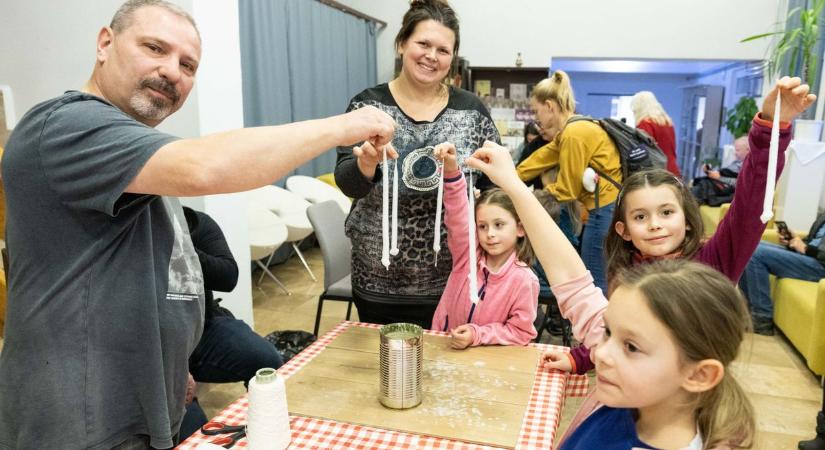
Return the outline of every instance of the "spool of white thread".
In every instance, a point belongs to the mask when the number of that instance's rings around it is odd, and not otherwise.
[[[250,450],[282,450],[287,448],[291,441],[291,435],[285,386],[283,378],[277,375],[275,369],[269,368],[264,368],[257,371],[255,376],[249,381],[248,400],[249,404],[247,414],[247,438]]]

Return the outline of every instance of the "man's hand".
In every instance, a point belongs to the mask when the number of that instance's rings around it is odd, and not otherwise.
[[[569,358],[565,352],[561,351],[551,350],[541,355],[541,366],[545,369],[553,369],[565,372],[572,372],[572,365]]]
[[[395,123],[391,116],[384,112],[372,106],[366,106],[336,117],[340,122],[340,128],[344,133],[342,145],[352,145],[360,142],[367,141],[375,148],[381,148],[385,145],[391,142],[395,128]]]
[[[765,98],[762,106],[761,117],[766,120],[772,121],[776,103],[777,92],[781,92],[780,122],[791,122],[811,105],[815,102],[816,98],[815,94],[809,94],[810,88],[807,84],[802,84],[800,77],[789,77],[785,76],[780,79]]]
[[[713,170],[711,170],[706,173],[709,179],[718,180],[721,176],[719,171]]]
[[[459,350],[464,349],[471,345],[473,341],[474,337],[474,333],[473,328],[469,325],[465,324],[455,328],[450,333],[452,338],[451,341],[451,348]]]
[[[788,243],[788,247],[801,254],[805,254],[806,249],[807,245],[797,236],[794,236]]]
[[[185,398],[185,404],[188,405],[192,402],[195,396],[196,391],[197,387],[197,384],[193,377],[191,373],[188,373],[187,386]]]

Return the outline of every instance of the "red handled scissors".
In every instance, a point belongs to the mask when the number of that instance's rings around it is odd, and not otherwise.
[[[235,443],[246,436],[246,425],[240,425],[232,426],[219,422],[211,421],[201,427],[201,431],[204,435],[213,436],[224,434],[228,434],[228,436],[220,436],[210,442],[213,444],[219,445],[225,448],[230,448],[235,445]]]

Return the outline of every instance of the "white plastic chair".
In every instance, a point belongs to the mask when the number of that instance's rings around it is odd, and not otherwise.
[[[331,200],[336,202],[345,214],[349,214],[351,207],[351,200],[338,189],[313,177],[298,175],[290,176],[286,181],[286,186],[288,190],[302,197],[311,203],[318,203]]]
[[[280,218],[265,208],[253,202],[247,203],[247,213],[250,249],[250,257],[263,272],[276,282],[287,295],[292,294],[277,277],[268,269],[268,265],[264,265],[260,260],[272,254],[276,250],[286,241],[288,233],[286,226]]]
[[[272,185],[267,185],[247,192],[249,200],[258,204],[275,214],[285,223],[288,233],[286,241],[291,243],[293,250],[298,256],[313,281],[317,280],[299,248],[300,242],[313,233],[313,228],[307,216],[307,209],[311,204],[294,193]],[[268,267],[272,257],[266,262]]]

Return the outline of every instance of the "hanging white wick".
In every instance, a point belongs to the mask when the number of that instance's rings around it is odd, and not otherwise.
[[[478,300],[477,273],[477,265],[476,226],[474,218],[474,213],[475,209],[474,204],[475,200],[472,173],[472,169],[468,173],[468,187],[469,197],[468,220],[469,257],[469,282],[470,298],[473,304],[477,304]]]
[[[773,120],[769,150],[769,159],[764,201],[763,204],[763,211],[760,217],[762,223],[767,223],[773,216],[773,198],[774,198],[778,156],[779,134],[780,112],[781,98],[778,89]]]
[[[392,209],[391,232],[391,244],[390,255],[395,256],[399,254],[398,243],[398,205],[399,201],[398,196],[398,160],[395,160],[393,164],[394,169],[393,173],[392,188]]]
[[[437,193],[437,198],[435,222],[435,231],[434,235],[433,248],[435,256],[435,266],[437,266],[438,252],[439,254],[441,248],[440,244],[441,240],[441,222],[443,203],[444,175],[444,165],[442,160],[438,164],[437,170],[440,172],[439,177],[439,181]]]
[[[387,270],[389,269],[390,260],[389,255],[389,223],[388,216],[389,188],[388,184],[389,180],[389,176],[387,156],[387,151],[386,146],[383,149],[383,164],[382,168],[383,172],[382,189],[383,187],[382,222],[382,257],[381,261]]]

